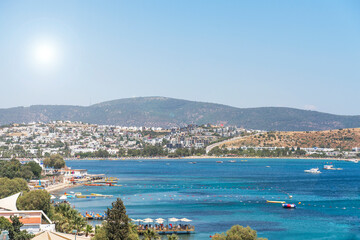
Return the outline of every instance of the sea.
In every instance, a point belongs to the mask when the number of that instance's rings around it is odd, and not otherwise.
[[[259,237],[265,237],[271,240],[302,240],[306,239],[327,240],[351,240],[360,239],[360,164],[350,162],[331,160],[285,159],[227,159],[189,159],[107,160],[70,160],[65,163],[73,169],[87,169],[89,174],[106,174],[106,176],[119,178],[118,186],[82,186],[63,190],[57,193],[57,197],[66,192],[80,192],[84,195],[94,193],[114,196],[109,198],[69,199],[70,203],[82,213],[91,212],[102,214],[118,198],[122,199],[126,207],[128,216],[133,219],[158,218],[188,218],[195,227],[195,233],[186,235],[180,235],[180,239],[189,240],[204,240],[209,238],[216,233],[223,233],[235,225],[249,226],[257,231]],[[295,209],[284,209],[280,203],[267,203],[267,200],[284,202],[297,204]],[[319,167],[321,174],[305,174],[304,170]],[[331,164],[344,170],[322,170],[324,164]],[[96,220],[90,224],[100,224]],[[195,160],[196,164],[189,164]]]

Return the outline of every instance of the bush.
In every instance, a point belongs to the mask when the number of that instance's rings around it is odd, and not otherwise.
[[[225,233],[219,234],[215,234],[212,239],[213,240],[267,240],[264,238],[258,238],[257,236],[257,232],[249,227],[244,227],[239,225],[235,225],[233,226],[232,226],[230,230],[229,230]]]

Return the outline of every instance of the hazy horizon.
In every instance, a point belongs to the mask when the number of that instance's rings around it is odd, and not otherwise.
[[[0,96],[0,108],[36,105],[76,105],[83,106],[118,99],[142,96],[162,96],[193,101],[210,102],[242,108],[265,107],[287,107],[311,110],[342,115],[360,115],[360,111],[353,106],[360,101],[358,90],[360,86],[360,2],[356,1],[212,1],[132,1],[128,2],[112,1],[22,1],[0,1],[0,76],[3,90]]]

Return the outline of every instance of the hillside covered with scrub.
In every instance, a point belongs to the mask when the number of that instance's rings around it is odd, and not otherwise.
[[[228,147],[255,146],[264,147],[292,147],[309,148],[313,147],[326,148],[339,148],[345,150],[350,150],[355,147],[360,147],[360,128],[353,128],[349,129],[330,130],[324,131],[301,131],[297,132],[293,131],[288,132],[282,131],[275,131],[262,133],[255,135],[246,136],[240,139],[228,142],[224,145]]]

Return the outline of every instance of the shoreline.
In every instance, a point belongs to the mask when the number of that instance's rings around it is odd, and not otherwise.
[[[86,160],[94,161],[92,160],[105,161],[105,160],[112,161],[117,161],[138,160],[169,160],[190,159],[288,159],[309,160],[324,160],[345,161],[352,162],[352,160],[356,160],[360,161],[360,159],[358,158],[327,158],[305,157],[253,157],[231,156],[226,156],[222,157],[218,156],[209,156],[203,155],[201,156],[195,156],[179,157],[175,158],[163,157],[132,157],[110,158],[83,158],[79,159],[75,158],[65,158],[64,160],[68,161],[72,161],[79,160],[77,161]]]
[[[68,188],[72,188],[76,186],[76,185],[69,183],[58,183],[60,184],[53,185],[46,188],[45,189],[47,192],[51,194],[51,193],[55,192]]]

